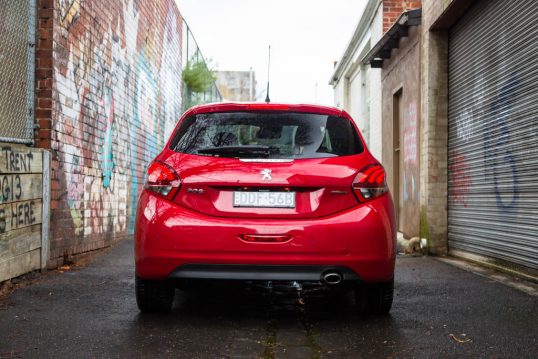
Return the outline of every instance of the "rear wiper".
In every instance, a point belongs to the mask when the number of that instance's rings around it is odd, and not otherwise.
[[[223,155],[227,157],[258,157],[263,156],[267,157],[279,153],[279,148],[272,146],[250,145],[245,145],[241,146],[232,146],[210,147],[203,148],[197,150],[198,154],[219,155]]]

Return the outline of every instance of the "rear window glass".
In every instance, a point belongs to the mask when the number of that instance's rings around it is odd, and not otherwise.
[[[173,138],[171,149],[177,152],[207,156],[242,158],[272,158],[276,159],[317,158],[353,155],[363,152],[363,147],[354,127],[348,119],[340,117],[316,114],[277,112],[236,112],[232,113],[211,113],[194,115],[183,120]]]

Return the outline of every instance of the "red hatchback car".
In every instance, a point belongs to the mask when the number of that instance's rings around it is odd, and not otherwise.
[[[386,182],[384,169],[368,151],[359,132],[350,116],[340,109],[310,105],[291,105],[267,103],[223,103],[194,107],[184,114],[165,147],[149,166],[147,182],[138,202],[135,233],[136,299],[142,312],[168,311],[172,307],[175,286],[197,280],[287,281],[315,283],[322,286],[355,290],[359,311],[379,314],[387,313],[392,306],[396,235],[393,203]]]

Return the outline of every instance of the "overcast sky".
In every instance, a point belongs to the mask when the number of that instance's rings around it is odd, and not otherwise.
[[[271,45],[270,97],[272,102],[301,102],[333,105],[333,91],[328,82],[333,70],[333,62],[341,57],[351,38],[367,0],[176,0],[182,14],[192,31],[205,57],[212,59],[217,70],[246,70],[253,67],[258,85],[258,99],[264,100],[267,77],[267,47]]]

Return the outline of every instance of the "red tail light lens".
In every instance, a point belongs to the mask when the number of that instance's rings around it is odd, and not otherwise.
[[[280,104],[264,103],[252,103],[254,104],[249,104],[248,103],[247,108],[254,110],[289,110],[289,106],[287,105]]]
[[[388,192],[388,187],[386,181],[386,176],[384,168],[379,164],[373,164],[375,165],[370,165],[361,170],[357,175],[352,186],[355,193],[359,201],[362,202],[370,200]]]
[[[159,161],[153,161],[148,168],[148,177],[145,188],[168,199],[172,199],[175,195],[180,187],[181,183],[179,176],[171,166]]]

